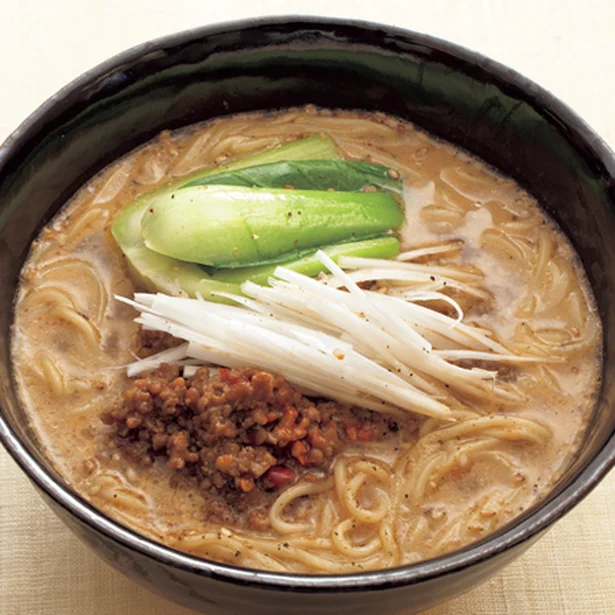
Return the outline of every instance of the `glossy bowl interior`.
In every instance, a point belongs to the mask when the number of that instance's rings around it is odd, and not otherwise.
[[[523,551],[544,530],[583,498],[615,463],[615,309],[615,159],[603,142],[567,107],[532,82],[486,58],[443,41],[402,30],[365,23],[304,18],[281,18],[232,23],[187,32],[139,46],[90,71],[54,96],[20,126],[0,150],[0,438],[59,516],[104,558],[148,587],[190,607],[208,612],[295,613],[303,612],[386,613],[416,612],[477,585]],[[604,325],[604,372],[599,404],[582,448],[548,499],[503,530],[461,551],[428,562],[387,571],[337,576],[288,575],[244,570],[198,559],[160,546],[115,524],[68,489],[42,454],[19,405],[11,377],[9,350],[12,301],[20,270],[33,238],[78,188],[105,165],[161,132],[230,113],[308,104],[335,108],[377,110],[402,117],[470,151],[520,182],[549,210],[572,240],[588,272]]]

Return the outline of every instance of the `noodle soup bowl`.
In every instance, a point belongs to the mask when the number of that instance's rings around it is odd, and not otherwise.
[[[291,17],[240,22],[198,29],[141,45],[93,69],[55,95],[21,125],[0,149],[0,260],[2,350],[0,436],[5,446],[58,516],[102,558],[143,585],[176,602],[205,613],[416,613],[478,585],[519,555],[593,489],[615,463],[615,311],[610,308],[615,297],[615,160],[612,153],[582,120],[550,94],[513,71],[475,53],[432,37],[369,23]],[[282,108],[310,103],[325,107],[382,111],[408,120],[476,155],[519,182],[545,206],[571,240],[585,266],[604,325],[603,378],[595,412],[579,451],[547,497],[514,521],[483,540],[451,554],[417,564],[387,570],[335,576],[275,573],[237,568],[184,554],[134,533],[99,512],[68,487],[43,453],[20,405],[12,379],[9,352],[12,303],[21,268],[34,237],[76,190],[104,166],[167,129],[174,129],[217,116],[241,112]]]

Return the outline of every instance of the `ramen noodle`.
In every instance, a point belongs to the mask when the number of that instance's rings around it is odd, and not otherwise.
[[[69,485],[101,511],[145,536],[191,554],[246,567],[284,572],[345,573],[393,567],[432,558],[485,538],[543,499],[572,460],[591,416],[600,375],[601,327],[587,279],[568,240],[527,192],[480,161],[404,122],[381,114],[320,110],[309,107],[273,113],[230,116],[160,136],[101,172],[76,194],[33,243],[16,299],[12,349],[14,373],[26,411],[47,455]],[[145,464],[123,447],[116,419],[101,421],[136,381],[125,374],[144,342],[133,309],[113,297],[130,297],[139,290],[109,229],[116,214],[137,196],[193,173],[312,135],[329,135],[344,158],[384,164],[402,177],[405,220],[400,235],[403,262],[416,265],[412,292],[443,293],[464,311],[464,320],[441,335],[432,331],[428,340],[453,364],[497,372],[478,397],[444,385],[422,372],[423,386],[451,410],[449,419],[412,412],[375,412],[334,401],[314,401],[308,392],[290,392],[306,416],[312,411],[323,434],[330,424],[341,425],[337,447],[317,456],[314,470],[304,472],[297,461],[304,448],[294,449],[296,472],[281,474],[261,490],[259,479],[238,478],[230,496],[218,474],[199,482],[181,465],[169,468],[169,456],[154,456]],[[524,362],[491,364],[466,359],[460,343],[469,339],[495,340],[506,352],[530,358]],[[361,286],[387,296],[402,296],[405,282],[363,279],[360,267],[353,275]],[[238,369],[213,371],[210,377],[257,377]],[[448,303],[419,304],[450,318],[454,311]],[[178,368],[164,383],[181,377]]]

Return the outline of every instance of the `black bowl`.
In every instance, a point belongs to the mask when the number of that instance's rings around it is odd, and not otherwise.
[[[209,613],[294,614],[332,611],[341,614],[416,612],[468,590],[521,554],[550,526],[588,494],[615,463],[615,311],[610,307],[615,297],[615,157],[580,118],[550,94],[513,71],[475,53],[431,37],[369,23],[292,17],[239,22],[190,31],[136,47],[87,73],[55,95],[20,126],[0,149],[0,350],[1,440],[53,509],[77,535],[107,561],[142,584],[179,603]],[[589,274],[604,325],[604,375],[597,411],[580,451],[547,500],[489,538],[455,553],[423,563],[382,571],[340,576],[291,575],[245,570],[192,557],[162,546],[125,529],[96,510],[67,487],[38,450],[36,439],[20,408],[11,376],[9,344],[13,297],[19,272],[33,238],[75,191],[102,167],[162,131],[231,113],[308,104],[340,108],[378,110],[404,118],[464,148],[516,179],[546,206],[572,240]]]

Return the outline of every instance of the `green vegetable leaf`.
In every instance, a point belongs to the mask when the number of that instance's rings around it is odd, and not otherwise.
[[[141,222],[141,234],[147,247],[159,253],[184,261],[222,268],[244,267],[279,262],[303,256],[306,252],[328,244],[377,236],[402,225],[405,217],[396,198],[388,192],[349,192],[252,188],[229,186],[194,186],[161,196],[150,205]]]
[[[249,187],[282,188],[289,187],[302,190],[330,190],[356,192],[370,186],[401,193],[402,183],[399,173],[384,166],[361,161],[333,160],[313,160],[289,161],[258,165],[237,170],[218,173],[212,176],[203,177],[186,184],[184,187],[207,185],[229,185]]]
[[[218,283],[233,283],[240,284],[248,280],[263,286],[267,285],[269,278],[273,276],[275,269],[279,265],[313,278],[326,270],[313,250],[311,254],[299,259],[278,263],[245,268],[227,269],[221,269],[214,272],[211,279]],[[355,257],[388,259],[394,257],[399,253],[400,247],[398,239],[393,236],[387,236],[367,240],[344,243],[321,247],[320,249],[330,256],[336,262],[341,257]]]
[[[114,219],[111,230],[115,239],[125,256],[131,276],[138,285],[150,291],[159,291],[174,295],[184,292],[192,296],[198,291],[204,296],[212,297],[213,284],[198,265],[184,262],[159,254],[146,247],[141,236],[141,221],[146,210],[158,196],[179,188],[186,183],[187,178],[183,178],[154,191],[144,194],[123,208]],[[334,158],[339,157],[335,144],[329,137],[315,136],[295,141],[276,148],[234,161],[224,166],[198,171],[191,176],[193,180],[219,172],[239,169],[249,166],[292,160],[316,158]],[[224,286],[214,286],[220,292],[239,292],[239,285]]]

